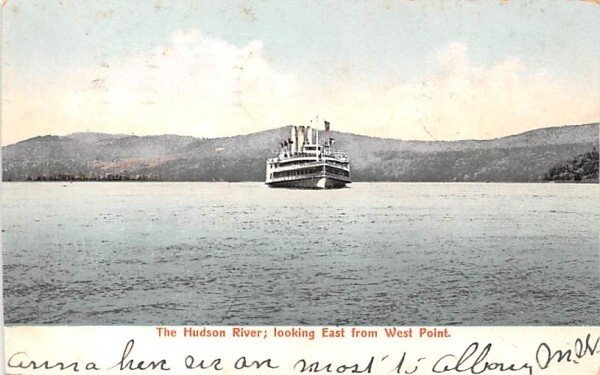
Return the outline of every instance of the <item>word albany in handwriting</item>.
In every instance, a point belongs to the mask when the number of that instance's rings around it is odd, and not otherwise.
[[[520,364],[490,361],[487,358],[492,348],[492,344],[489,343],[483,346],[479,342],[474,342],[469,345],[460,356],[449,354],[444,355],[435,362],[432,368],[432,373],[458,373],[467,372],[473,374],[482,374],[488,371],[499,371],[503,372],[507,371],[514,372],[526,370],[531,375],[533,375],[533,367],[526,362]]]

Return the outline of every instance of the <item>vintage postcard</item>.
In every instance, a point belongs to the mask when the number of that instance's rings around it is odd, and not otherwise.
[[[7,374],[129,373],[230,374],[372,373],[377,374],[600,374],[600,194],[599,179],[600,63],[600,4],[593,1],[403,1],[188,0],[182,1],[2,0],[2,181],[1,190],[4,368]]]

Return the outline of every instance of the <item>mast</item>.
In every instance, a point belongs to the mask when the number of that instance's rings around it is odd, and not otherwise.
[[[316,117],[316,151],[317,161],[320,157],[319,142],[319,125],[318,114]]]

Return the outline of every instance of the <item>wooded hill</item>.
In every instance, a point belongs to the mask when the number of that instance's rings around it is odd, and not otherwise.
[[[544,180],[549,181],[573,181],[594,182],[598,182],[599,170],[599,151],[595,148],[591,151],[580,155],[570,160],[558,164],[552,167],[544,176]]]
[[[92,133],[77,133],[66,136],[42,136],[33,138],[2,148],[3,181],[44,180],[148,180],[173,181],[264,181],[265,161],[281,142],[289,136],[290,126],[280,128],[246,135],[223,138],[206,139],[173,135],[138,136]],[[589,124],[544,128],[493,140],[435,141],[408,141],[371,137],[339,132],[330,132],[330,136],[336,140],[336,148],[347,152],[351,162],[351,174],[353,181],[401,181],[444,182],[457,181],[524,182],[543,181],[547,172],[556,165],[598,148],[599,138],[599,124]]]

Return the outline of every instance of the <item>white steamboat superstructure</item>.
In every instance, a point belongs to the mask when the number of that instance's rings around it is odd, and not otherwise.
[[[334,139],[327,137],[329,129],[329,123],[325,121],[325,138],[319,143],[320,131],[309,126],[291,126],[291,137],[281,143],[281,149],[276,151],[274,156],[268,159],[266,163],[266,184],[272,187],[318,189],[340,188],[351,182],[348,156],[342,152],[333,149]]]

